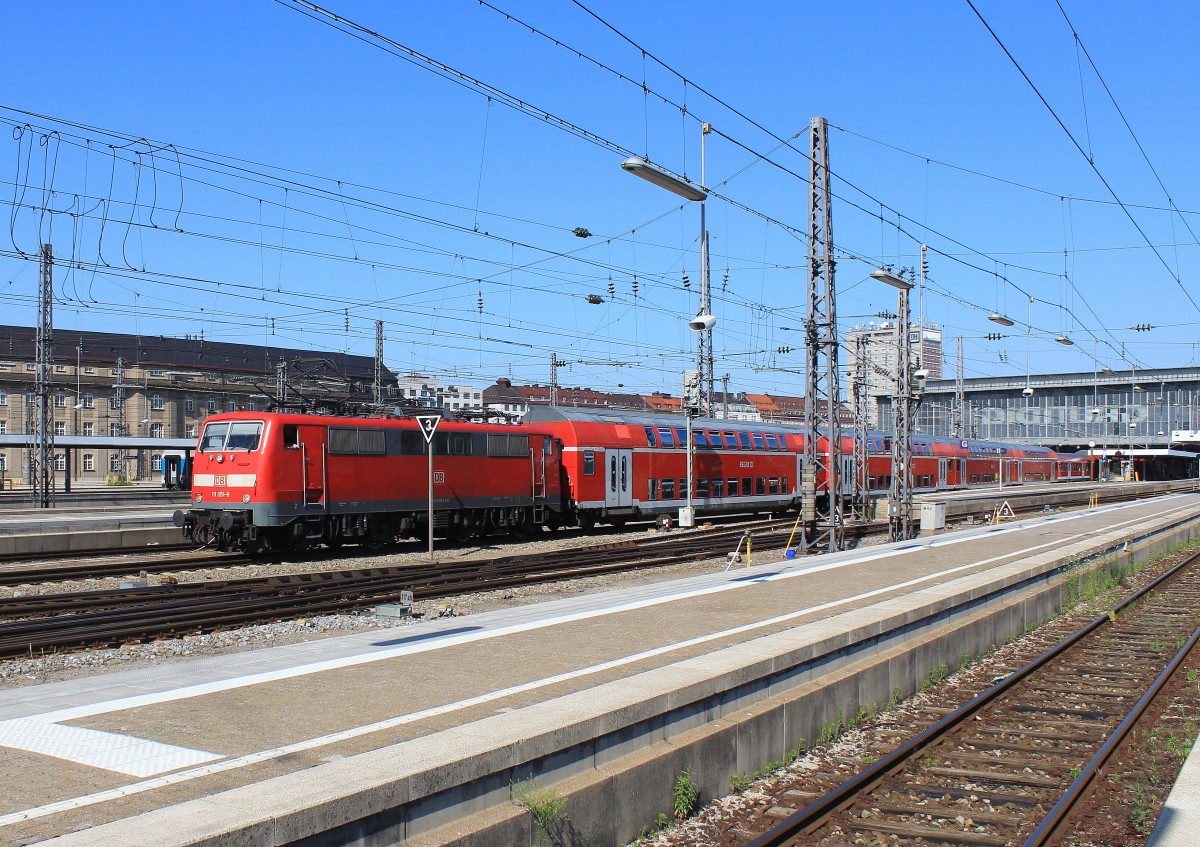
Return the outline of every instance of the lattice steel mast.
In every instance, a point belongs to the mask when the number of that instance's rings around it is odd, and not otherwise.
[[[952,436],[961,440],[964,436],[965,392],[963,350],[963,340],[960,334],[956,339],[956,362],[954,407],[952,421]]]
[[[54,426],[52,400],[53,350],[53,250],[51,244],[43,244],[41,249],[39,285],[38,325],[36,335],[35,368],[35,393],[36,413],[33,420],[34,445],[30,453],[30,476],[32,500],[37,507],[47,508],[54,505]]]
[[[849,374],[851,380],[850,399],[853,422],[853,456],[852,469],[853,491],[851,499],[852,519],[857,522],[869,522],[871,518],[868,479],[867,448],[867,382],[867,349],[870,339],[866,334],[860,333],[854,336],[854,369]]]
[[[384,351],[384,324],[383,320],[376,320],[376,327],[374,371],[373,392],[373,399],[376,410],[381,410],[384,403],[383,391]]]
[[[805,403],[806,441],[801,484],[803,519],[807,522],[802,545],[806,553],[841,550],[844,533],[841,493],[842,487],[840,455],[838,341],[835,300],[835,265],[833,249],[827,120],[819,116],[810,120],[811,145],[810,166],[808,312],[806,324],[806,347],[807,361]],[[818,478],[827,480],[827,496],[819,498],[816,486]],[[821,451],[819,442],[821,434],[826,436],[827,450]]]

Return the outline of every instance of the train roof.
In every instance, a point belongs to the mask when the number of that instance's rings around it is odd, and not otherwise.
[[[685,416],[629,410],[595,409],[573,407],[535,405],[530,407],[523,420],[527,423],[557,423],[562,422],[600,424],[614,424],[653,427],[682,427],[686,425]],[[751,430],[761,432],[803,433],[805,428],[797,424],[787,424],[698,417],[693,419],[693,428],[711,430]]]

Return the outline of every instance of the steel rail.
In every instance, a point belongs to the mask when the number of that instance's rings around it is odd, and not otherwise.
[[[746,847],[785,847],[796,837],[814,832],[822,826],[835,814],[849,807],[859,796],[869,793],[886,778],[902,769],[925,748],[965,722],[1028,677],[1106,625],[1132,604],[1139,601],[1189,567],[1200,561],[1199,552],[1192,555],[1081,628],[1046,652],[1031,661],[862,771],[751,842]]]
[[[534,561],[517,556],[460,563],[288,575],[204,583],[188,583],[134,589],[37,596],[0,601],[0,615],[41,614],[0,624],[0,656],[13,656],[159,635],[210,630],[256,621],[275,620],[295,614],[354,609],[398,598],[401,590],[411,590],[422,599],[437,599],[471,591],[500,589],[708,558],[727,547],[729,533],[718,532],[660,538],[639,547],[630,541],[600,545],[584,551],[557,551]],[[782,528],[773,533],[781,538],[788,530]]]

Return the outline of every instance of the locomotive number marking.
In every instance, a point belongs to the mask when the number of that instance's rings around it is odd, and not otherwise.
[[[445,480],[445,476],[444,471],[435,471],[433,475],[433,480],[435,484],[444,484]]]
[[[740,468],[754,468],[754,461],[742,461],[738,463]]]
[[[211,491],[211,499],[228,499],[230,496],[230,492],[226,491]]]

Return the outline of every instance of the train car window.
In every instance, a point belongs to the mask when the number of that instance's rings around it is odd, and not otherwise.
[[[609,474],[610,478],[609,485],[610,492],[617,492],[617,457],[615,453],[609,455]]]
[[[760,433],[752,433],[754,448],[760,450],[765,449],[763,435]]]
[[[282,428],[282,435],[283,447],[286,449],[298,449],[300,444],[299,439],[299,432],[298,425],[294,424],[284,424]]]
[[[681,499],[686,497],[688,491],[687,482],[686,478],[682,478],[678,480],[678,488],[679,496]]]
[[[780,492],[780,482],[778,477],[768,477],[768,493],[772,495],[778,495]]]
[[[727,478],[727,497],[735,497],[739,496],[739,482],[738,478]]]
[[[675,433],[677,437],[677,442],[680,447],[686,449],[687,445],[687,432],[685,428],[676,428]]]
[[[626,456],[621,456],[620,463],[620,473],[621,491],[627,491],[629,487],[628,474],[628,460]]]
[[[738,439],[741,449],[748,450],[752,448],[750,434],[746,432],[738,432]]]
[[[424,455],[426,451],[426,444],[422,432],[414,431],[402,431],[400,438],[400,453],[403,455]]]
[[[664,500],[671,500],[675,499],[675,480],[673,479],[666,478],[661,480],[661,485],[660,483],[662,498]]]
[[[743,477],[741,480],[741,486],[742,496],[750,496],[753,490],[752,485],[752,478],[748,477]]]
[[[661,446],[665,448],[673,448],[675,444],[673,431],[670,428],[662,427],[658,429],[659,438]]]
[[[737,449],[738,446],[736,433],[732,432],[724,432],[724,446],[728,449]]]
[[[696,447],[710,447],[706,431],[698,430],[693,432],[693,436]]]
[[[712,496],[715,498],[722,498],[725,496],[724,491],[724,478],[716,478],[711,480],[711,486]]]
[[[644,428],[647,439],[647,446],[652,448],[657,446],[654,428],[648,426]]]
[[[229,427],[229,423],[213,423],[205,425],[198,447],[199,452],[219,451],[223,449],[228,431]]]
[[[785,476],[781,478],[782,488],[782,492],[786,494],[790,490],[789,485],[789,477]]]
[[[700,478],[696,480],[697,489],[696,494],[698,498],[709,498],[709,480],[706,478]]]
[[[595,452],[590,450],[583,453],[583,472],[585,476],[593,476],[595,473]]]
[[[658,480],[654,478],[650,478],[648,481],[648,495],[647,499],[650,501],[654,501],[658,499]]]
[[[765,477],[755,477],[755,495],[762,495],[766,494]]]
[[[771,450],[778,450],[778,442],[774,434],[766,434],[765,438],[766,442],[767,448]]]

